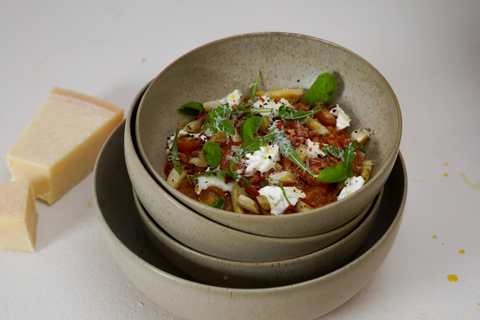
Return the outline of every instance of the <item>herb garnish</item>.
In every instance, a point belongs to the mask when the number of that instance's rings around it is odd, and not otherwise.
[[[260,74],[260,70],[259,70],[256,75],[255,81],[254,82],[254,86],[253,84],[252,89],[251,91],[249,100],[250,102],[254,102],[255,96],[256,96],[257,88],[259,80]]]
[[[337,157],[343,161],[335,166],[326,168],[320,172],[317,179],[318,181],[328,183],[342,183],[348,178],[353,176],[354,169],[352,163],[356,156],[354,148],[358,148],[363,151],[365,151],[364,146],[357,142],[352,142],[347,145],[345,149],[339,149],[335,147],[331,146],[324,146],[321,150],[325,153],[329,153]]]
[[[262,118],[258,116],[252,116],[254,117],[247,118],[242,124],[240,128],[240,134],[244,142],[245,141],[250,141],[254,139],[254,135],[258,132],[258,130],[260,127],[262,122]]]
[[[208,112],[206,120],[200,132],[205,132],[210,129],[216,134],[219,130],[226,134],[231,136],[235,135],[236,131],[232,123],[223,117],[229,116],[232,112],[234,108],[227,103],[217,108],[213,108]]]
[[[284,120],[289,121],[301,120],[313,116],[322,110],[322,108],[317,107],[310,111],[296,110],[293,108],[282,105],[279,109],[279,117]]]
[[[209,206],[217,208],[223,210],[225,208],[226,204],[226,202],[224,198],[220,197],[221,198],[217,198],[216,200],[209,204]]]
[[[219,144],[216,143],[212,141],[207,141],[203,146],[203,151],[205,151],[206,159],[208,163],[211,167],[216,167],[220,164],[222,155],[222,150]]]
[[[319,75],[308,91],[305,96],[305,101],[312,107],[318,104],[328,105],[332,102],[337,84],[338,84],[334,77],[329,73],[324,73]]]
[[[196,116],[200,114],[205,114],[206,112],[204,108],[202,103],[196,102],[190,102],[185,104],[177,110],[177,112],[183,114],[187,115],[191,115]]]

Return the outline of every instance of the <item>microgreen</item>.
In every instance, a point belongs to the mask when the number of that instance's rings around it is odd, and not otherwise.
[[[180,156],[178,150],[178,139],[179,129],[177,129],[175,135],[174,140],[172,146],[171,155],[173,164],[176,171],[181,175],[183,170],[182,171],[182,167],[180,164]]]
[[[205,114],[206,112],[204,108],[202,103],[196,102],[190,102],[185,104],[177,110],[177,112],[183,114],[187,115],[191,115],[196,116],[200,114]]]
[[[319,75],[308,91],[305,96],[305,101],[312,107],[318,104],[328,105],[332,102],[337,84],[338,84],[334,77],[329,73],[324,73]]]
[[[217,167],[220,163],[222,155],[222,150],[219,144],[216,143],[212,141],[207,141],[203,146],[203,151],[205,151],[206,159],[208,163],[211,167]]]

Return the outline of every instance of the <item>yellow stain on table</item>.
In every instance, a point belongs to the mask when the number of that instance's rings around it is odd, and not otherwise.
[[[480,183],[477,182],[473,183],[470,181],[468,179],[464,173],[460,173],[460,175],[466,184],[470,186],[472,188],[478,191],[480,191]]]
[[[444,177],[448,177],[450,175],[448,173],[444,173],[443,175]]]
[[[458,281],[458,277],[455,275],[451,274],[447,276],[447,277],[450,282],[454,282]]]
[[[465,250],[461,249],[461,251],[460,249],[458,253],[461,254],[465,254]]]
[[[435,235],[433,235],[432,238],[435,239],[438,237]]]

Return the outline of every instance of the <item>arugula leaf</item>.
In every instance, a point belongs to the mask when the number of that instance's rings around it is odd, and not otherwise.
[[[254,86],[253,84],[252,89],[250,95],[249,101],[253,102],[255,99],[256,94],[257,90],[258,82],[259,82],[260,70],[259,70],[256,75],[255,81],[254,82]]]
[[[242,179],[247,186],[251,186],[251,183],[245,177],[241,176],[238,175],[233,172],[228,171],[216,170],[211,170],[213,171],[208,171],[202,172],[190,177],[187,178],[183,181],[193,180],[199,178],[197,177],[206,176],[215,176],[219,175],[225,178],[228,176],[235,180],[237,182],[239,178]]]
[[[274,181],[274,183],[278,184],[278,185],[282,191],[283,195],[284,196],[286,200],[289,205],[292,205],[287,196],[283,185],[280,181]]]
[[[263,188],[269,181],[269,179],[264,179],[261,183],[261,188]]]
[[[326,168],[320,172],[317,178],[317,181],[328,183],[341,183],[347,179],[353,176],[354,169],[352,163],[356,156],[354,148],[358,148],[365,152],[364,146],[357,142],[352,142],[347,145],[345,149],[339,149],[332,146],[326,146],[321,149],[326,153],[328,152],[331,154],[339,158],[344,161],[335,166]]]
[[[195,175],[189,177],[184,180],[185,181],[197,179],[198,177],[205,176],[215,176],[219,175],[223,177],[226,177],[227,175],[232,177],[232,176],[231,172],[227,171],[217,170],[210,170],[212,171],[207,171],[201,172]]]
[[[275,126],[269,133],[274,137],[272,142],[279,145],[280,152],[290,160],[296,164],[306,172],[314,176],[316,175],[308,169],[305,165],[296,151],[293,147],[290,140],[286,136],[283,130],[279,130]]]
[[[262,118],[258,116],[254,116],[254,117],[247,118],[242,124],[240,128],[240,134],[243,140],[245,141],[249,141],[254,139],[254,135],[258,132],[258,130],[260,127],[262,122]]]
[[[178,150],[178,139],[179,129],[177,128],[172,146],[171,154],[172,158],[172,160],[175,170],[181,175],[183,170],[181,165],[180,164],[180,156]]]
[[[314,116],[316,114],[322,110],[322,108],[316,108],[312,110],[307,112],[302,110],[296,110],[293,108],[282,105],[279,109],[279,117],[284,120],[289,121],[299,120]]]
[[[305,96],[305,101],[312,107],[318,104],[328,105],[332,102],[335,92],[336,87],[338,83],[332,75],[328,73],[324,73],[317,77],[317,78],[308,91]]]
[[[206,112],[204,108],[202,103],[196,102],[190,102],[185,104],[177,110],[177,112],[183,114],[187,115],[191,115],[196,116],[200,114],[205,114]]]
[[[222,155],[222,150],[219,144],[216,143],[212,141],[207,141],[203,146],[203,151],[205,151],[206,157],[206,159],[208,163],[211,167],[217,167],[220,163]]]
[[[226,202],[224,198],[217,198],[216,200],[209,204],[209,206],[214,207],[220,209],[224,209],[226,205]]]

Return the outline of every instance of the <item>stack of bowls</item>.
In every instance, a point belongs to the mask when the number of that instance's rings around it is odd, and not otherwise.
[[[351,51],[326,41],[302,35],[278,33],[254,33],[228,38],[202,46],[179,58],[142,89],[133,102],[123,128],[124,151],[125,163],[132,189],[132,198],[146,234],[158,250],[177,268],[202,283],[227,288],[262,289],[296,284],[320,278],[342,268],[356,253],[370,234],[382,206],[383,189],[398,158],[401,135],[401,114],[395,95],[386,81],[375,68]],[[167,158],[167,137],[190,118],[176,112],[179,107],[188,101],[206,101],[222,97],[237,88],[246,93],[257,70],[262,70],[261,89],[292,88],[308,88],[320,73],[329,72],[334,75],[339,84],[334,102],[339,104],[352,117],[351,128],[372,128],[374,134],[365,146],[367,157],[376,161],[369,183],[348,197],[318,209],[286,215],[270,216],[238,214],[210,207],[187,197],[167,183],[164,168]]]

